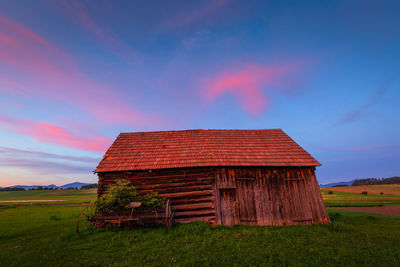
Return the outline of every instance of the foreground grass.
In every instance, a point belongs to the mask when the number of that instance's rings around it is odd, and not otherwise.
[[[76,220],[82,207],[70,206],[45,207],[35,206],[31,207],[23,206],[19,207],[4,206],[0,208],[0,261],[2,266],[128,266],[147,265],[154,266],[177,265],[209,265],[218,266],[275,265],[303,266],[312,265],[325,266],[334,265],[395,266],[400,264],[400,216],[370,214],[330,209],[330,215],[333,223],[328,225],[273,227],[236,226],[231,228],[220,226],[215,227],[200,223],[174,226],[167,234],[163,228],[146,228],[126,230],[88,230],[79,235],[75,232]]]

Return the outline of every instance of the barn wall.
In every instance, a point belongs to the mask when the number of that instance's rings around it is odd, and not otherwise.
[[[259,167],[249,168],[241,168],[221,168],[217,173],[216,194],[217,212],[216,221],[221,224],[230,225],[239,224],[262,225],[287,225],[302,224],[323,223],[325,218],[329,220],[315,175],[314,171],[314,167],[292,167],[284,168],[280,167],[274,168]]]
[[[314,167],[230,167],[226,168],[191,168],[169,169],[146,171],[117,172],[99,173],[99,196],[107,192],[107,187],[117,179],[125,179],[131,181],[140,194],[157,192],[162,196],[171,200],[172,208],[175,212],[174,221],[184,223],[200,220],[211,222],[215,221],[219,224],[230,225],[239,224],[262,225],[285,225],[323,223],[325,218],[329,219],[321,195],[314,171]]]
[[[131,181],[139,193],[147,194],[156,192],[162,196],[171,200],[172,208],[175,212],[174,217],[174,221],[182,223],[186,223],[199,220],[208,221],[215,221],[215,172],[209,168],[191,168],[189,169],[169,169],[146,171],[118,172],[99,173],[99,187],[98,192],[99,196],[103,195],[107,190],[108,186],[113,183],[116,179],[125,179]]]

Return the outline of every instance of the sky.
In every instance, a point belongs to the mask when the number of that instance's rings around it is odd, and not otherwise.
[[[0,5],[0,186],[64,184],[76,181],[94,183],[97,179],[93,171],[107,149],[120,132],[193,129],[282,129],[323,165],[316,170],[318,182],[323,183],[373,177],[388,177],[400,174],[400,28],[400,1],[271,1],[235,0],[191,1],[99,1],[1,0]]]

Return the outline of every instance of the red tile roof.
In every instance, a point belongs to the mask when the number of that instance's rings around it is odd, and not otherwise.
[[[256,130],[199,130],[144,132],[121,133],[107,151],[95,171],[97,172],[155,169],[170,168],[216,166],[317,166],[322,165],[280,129]]]

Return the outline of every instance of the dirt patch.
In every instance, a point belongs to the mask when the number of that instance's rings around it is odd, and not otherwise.
[[[21,203],[38,202],[61,202],[66,200],[8,200],[6,201],[0,201],[0,203]]]
[[[339,209],[351,210],[355,211],[366,212],[377,213],[395,215],[399,215],[400,217],[400,206],[385,206],[381,207],[334,207],[332,208]]]
[[[356,186],[351,186],[329,187],[323,187],[320,189],[326,190],[330,190],[339,192],[356,193],[360,193],[361,195],[361,192],[366,191],[370,194],[379,194],[382,192],[386,195],[400,195],[400,184],[394,184],[392,185],[378,185]]]
[[[32,205],[34,206],[86,206],[92,203],[90,202],[81,202],[79,203],[53,203],[49,204],[43,203],[38,203]]]

